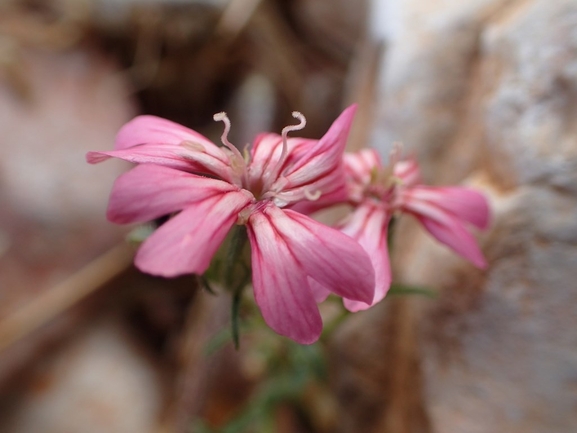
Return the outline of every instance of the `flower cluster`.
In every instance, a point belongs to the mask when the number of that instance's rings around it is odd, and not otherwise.
[[[304,128],[305,118],[299,113],[292,113],[300,124],[285,127],[280,135],[269,133],[261,134],[243,154],[228,141],[230,122],[224,113],[215,114],[215,120],[224,122],[223,146],[218,146],[200,134],[170,121],[152,116],[138,116],[120,130],[113,151],[87,153],[88,162],[97,163],[112,157],[126,160],[138,165],[115,180],[107,212],[108,220],[117,223],[143,222],[166,216],[170,217],[140,247],[135,259],[137,268],[150,274],[169,277],[190,273],[203,274],[228,233],[235,224],[246,226],[251,249],[252,278],[255,300],[267,324],[278,333],[304,344],[315,342],[322,330],[322,322],[317,303],[331,293],[343,297],[346,307],[352,311],[365,309],[382,299],[389,287],[391,279],[386,239],[388,223],[396,211],[414,214],[433,235],[478,266],[484,266],[485,262],[473,238],[463,226],[464,221],[484,229],[488,220],[488,209],[484,197],[473,190],[462,188],[434,188],[420,185],[418,167],[411,161],[394,163],[392,167],[383,168],[374,150],[345,155],[344,150],[356,107],[352,106],[344,111],[320,140],[288,137],[289,133]],[[355,207],[349,219],[336,228],[327,227],[307,216],[315,210],[345,202]]]
[[[353,312],[366,309],[383,299],[391,285],[391,273],[387,241],[389,223],[395,214],[406,213],[413,215],[435,239],[447,246],[479,268],[486,268],[486,262],[473,235],[467,230],[467,225],[473,225],[480,229],[488,228],[490,212],[487,201],[483,195],[474,189],[463,187],[434,187],[423,185],[418,164],[414,159],[399,160],[400,147],[396,146],[391,154],[391,160],[388,166],[383,165],[377,152],[372,149],[366,149],[356,153],[345,154],[344,159],[348,190],[348,201],[353,208],[352,212],[339,226],[340,230],[355,239],[368,252],[375,271],[376,286],[373,300],[369,304],[345,298],[345,307]],[[316,300],[323,300],[329,293],[325,291],[319,291]]]

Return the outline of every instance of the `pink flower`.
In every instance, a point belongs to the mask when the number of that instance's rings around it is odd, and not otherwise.
[[[374,289],[374,273],[366,253],[353,239],[288,208],[304,202],[331,202],[344,199],[346,193],[342,155],[356,107],[347,108],[320,140],[287,138],[288,132],[304,128],[304,116],[295,113],[301,124],[284,128],[281,136],[274,134],[261,134],[245,157],[227,140],[230,123],[223,112],[214,117],[226,123],[222,139],[226,147],[218,147],[200,134],[169,121],[151,116],[140,116],[125,125],[118,134],[114,152],[89,152],[86,159],[93,164],[114,156],[140,165],[118,178],[111,194],[107,217],[115,223],[145,222],[165,215],[176,214],[151,235],[141,246],[135,259],[136,266],[144,272],[167,277],[190,273],[201,274],[206,271],[214,254],[234,224],[246,224],[251,246],[254,294],[266,322],[276,332],[304,344],[315,342],[323,327],[311,286],[323,288],[344,297],[370,303]]]
[[[390,220],[395,212],[403,212],[411,214],[416,217],[431,235],[479,268],[486,268],[486,262],[474,238],[467,228],[468,224],[484,229],[488,228],[490,214],[488,204],[484,196],[474,189],[462,187],[433,187],[422,185],[418,164],[413,160],[392,160],[390,166],[384,168],[376,151],[368,149],[352,154],[345,154],[344,158],[348,184],[349,201],[354,207],[352,214],[340,227],[342,231],[357,240],[368,253],[374,268],[376,285],[373,301],[369,304],[345,298],[345,306],[352,311],[365,309],[383,299],[389,289],[391,281],[391,274],[387,244],[387,231]],[[327,295],[325,291],[317,294],[317,299]]]

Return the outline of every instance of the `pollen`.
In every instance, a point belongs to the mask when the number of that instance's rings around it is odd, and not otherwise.
[[[180,146],[190,150],[195,151],[205,152],[206,150],[204,146],[201,143],[195,142],[189,140],[185,140],[180,143]]]

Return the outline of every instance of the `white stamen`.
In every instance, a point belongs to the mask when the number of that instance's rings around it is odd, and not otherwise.
[[[301,130],[306,126],[306,119],[302,113],[293,110],[292,115],[294,118],[299,120],[299,124],[295,125],[289,125],[284,128],[283,129],[281,133],[283,140],[283,145],[287,144],[286,143],[288,133],[291,132]]]
[[[273,180],[277,178],[284,163],[287,157],[288,153],[288,146],[287,137],[289,132],[301,130],[306,126],[306,119],[302,113],[293,110],[292,116],[300,121],[297,125],[290,125],[283,128],[281,133],[282,139],[282,150],[281,155],[273,171],[271,177]]]
[[[225,112],[216,113],[213,117],[214,121],[222,121],[225,126],[223,133],[221,136],[221,140],[224,145],[231,150],[235,156],[241,161],[245,161],[243,157],[239,150],[228,140],[228,135],[230,131],[231,127],[231,123],[227,116]]]

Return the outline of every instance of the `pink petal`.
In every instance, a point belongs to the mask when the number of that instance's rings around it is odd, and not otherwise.
[[[322,176],[314,180],[312,180],[306,185],[291,189],[290,185],[284,186],[280,192],[275,195],[275,202],[282,206],[289,205],[300,212],[308,214],[316,211],[348,200],[348,192],[344,172],[340,166],[333,171],[326,173]]]
[[[344,297],[368,303],[373,299],[375,283],[374,272],[368,256],[357,242],[348,236],[336,230],[319,223],[304,215],[290,210],[283,210],[271,205],[266,211],[266,215],[301,265],[303,270],[313,279],[330,291]]]
[[[279,190],[287,184],[286,180],[279,176],[286,167],[291,164],[309,149],[319,141],[300,138],[287,138],[287,155],[282,166],[278,166],[282,151],[282,139],[280,135],[268,133],[258,135],[251,150],[251,161],[248,170],[249,183],[251,190],[257,191],[262,189],[267,190],[273,189]],[[302,194],[295,200],[302,200]],[[275,184],[278,180],[283,185]]]
[[[322,195],[316,200],[301,199],[303,198],[300,194],[294,194],[294,204],[289,204],[288,207],[289,208],[303,214],[308,215],[339,203],[347,202],[349,197],[347,188],[345,182],[335,182],[331,185],[328,185],[322,189]],[[291,195],[289,192],[281,196],[290,202],[292,202]],[[318,191],[319,189],[313,190]]]
[[[356,104],[345,109],[315,146],[311,146],[292,166],[288,168],[283,174],[289,181],[292,188],[307,185],[312,181],[329,173],[342,166],[342,161],[343,155],[353,120],[357,108]]]
[[[477,267],[483,269],[487,267],[487,263],[474,238],[460,223],[456,218],[450,223],[443,224],[431,219],[419,217],[418,218],[427,230],[440,242],[450,247],[457,253],[472,263]]]
[[[144,164],[138,166],[117,178],[112,191],[107,212],[107,216],[110,221],[121,224],[125,223],[150,221],[161,216],[168,215],[192,205],[196,202],[203,201],[213,196],[221,196],[228,192],[237,192],[241,190],[234,185],[215,179],[208,178],[161,166]],[[251,200],[251,196],[247,196],[247,203]]]
[[[282,176],[288,181],[281,194],[277,194],[279,198],[294,201],[296,196],[303,200],[306,196],[305,190],[313,194],[318,191],[322,193],[333,184],[345,182],[342,157],[357,105],[351,105],[335,121],[324,136],[315,144],[310,146],[303,154],[283,171]]]
[[[344,162],[345,172],[347,173],[347,177],[357,184],[367,185],[370,181],[373,171],[381,169],[382,165],[380,157],[377,151],[373,149],[364,149],[357,152],[344,154]]]
[[[251,161],[248,169],[250,178],[263,184],[268,181],[267,175],[273,176],[274,168],[280,157],[282,146],[282,140],[280,135],[272,133],[264,133],[258,135],[250,149]]]
[[[345,307],[349,310],[353,312],[366,309],[382,300],[390,288],[391,280],[391,273],[387,241],[387,234],[390,215],[385,209],[370,202],[365,202],[354,211],[346,225],[341,228],[341,231],[358,241],[358,242],[368,254],[375,272],[375,290],[373,300],[368,304],[357,301],[346,299],[344,301]]]
[[[407,190],[405,193],[413,199],[427,201],[453,214],[458,218],[472,224],[481,229],[485,229],[489,226],[490,212],[488,203],[484,195],[474,189],[462,187],[439,187],[417,186]]]
[[[258,178],[262,177],[271,172],[279,160],[282,152],[282,139],[280,135],[272,133],[264,133],[257,136],[250,151],[251,155],[251,165],[250,170],[253,177]],[[318,140],[307,139],[295,137],[289,137],[287,140],[287,157],[283,167],[285,167],[296,159],[312,146],[316,144]]]
[[[230,165],[230,161],[225,152],[201,135],[189,129],[170,121],[152,116],[139,116],[124,126],[118,134],[114,151],[96,152],[89,152],[86,159],[90,163],[99,163],[111,157],[119,158],[136,164],[157,164],[185,171],[213,175],[228,181],[233,181]]]
[[[341,114],[333,123],[329,129],[316,145],[308,149],[306,153],[287,170],[284,174],[293,186],[305,184],[327,172],[331,172],[342,163],[343,153],[357,107],[355,104],[347,108]]]
[[[224,239],[227,233],[237,220],[238,214],[247,204],[247,198],[242,192],[229,192],[211,196],[190,206],[158,228],[141,246],[135,258],[135,265],[144,272],[159,276],[172,277],[189,273],[195,273],[200,274],[206,271],[214,254]]]
[[[474,237],[466,229],[461,222],[456,216],[437,206],[427,201],[412,200],[408,199],[404,205],[404,210],[415,215],[427,230],[440,242],[446,245],[479,268],[485,268],[487,264],[480,250]]]
[[[215,156],[219,149],[209,140],[199,133],[174,122],[159,117],[148,115],[144,115],[136,117],[121,128],[117,135],[114,150],[121,150],[144,144],[154,143],[161,144],[179,144],[184,141],[197,143],[208,149],[213,151]]]
[[[418,184],[422,182],[419,164],[418,164],[416,160],[411,158],[405,160],[399,161],[394,165],[393,169],[393,173],[395,177],[400,178],[405,186],[413,186]]]
[[[187,171],[191,170],[191,162],[184,158],[184,148],[178,145],[157,144],[151,145],[141,145],[128,149],[113,151],[92,151],[87,153],[86,158],[87,162],[93,164],[100,163],[113,157],[125,160],[134,163],[148,163],[162,165]]]
[[[255,139],[250,149],[251,159],[259,167],[268,164],[270,160],[275,159],[277,161],[280,156],[282,148],[282,139],[280,135],[273,133],[260,133]]]
[[[324,302],[331,293],[327,288],[322,285],[312,278],[309,277],[308,280],[309,285],[314,297],[315,301],[318,303]]]
[[[297,260],[283,236],[279,233],[269,217],[259,211],[250,216],[248,227],[248,233],[251,245],[254,294],[265,321],[275,332],[288,337],[302,344],[311,344],[317,340],[322,330],[322,320],[307,280],[307,276],[302,266]]]
[[[354,153],[345,153],[343,158],[344,166],[344,170],[346,175],[347,201],[354,203],[358,203],[362,202],[367,188],[371,182],[373,175],[383,168],[382,166],[379,154],[373,149],[365,149]]]
[[[189,149],[179,145],[163,144],[145,144],[123,150],[96,152],[89,152],[86,158],[89,163],[98,163],[113,157],[137,164],[154,164],[188,172],[192,172],[216,176],[229,182],[234,181],[229,161],[224,162],[219,159],[200,150],[193,149]]]

